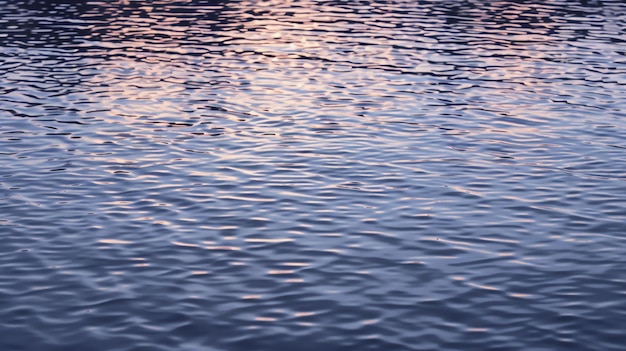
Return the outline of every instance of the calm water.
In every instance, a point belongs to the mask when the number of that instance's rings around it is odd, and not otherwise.
[[[0,1],[0,350],[311,351],[394,350],[624,350],[626,345],[626,2],[609,0],[457,1],[288,1]]]

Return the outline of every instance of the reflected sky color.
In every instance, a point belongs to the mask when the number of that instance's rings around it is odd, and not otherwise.
[[[350,127],[350,116],[365,111],[370,115],[384,111],[393,114],[397,106],[420,113],[428,106],[455,103],[457,91],[464,103],[458,104],[460,110],[477,109],[483,112],[505,110],[516,126],[509,124],[496,127],[518,134],[530,125],[540,124],[538,116],[558,120],[559,112],[553,105],[536,104],[537,92],[554,103],[578,98],[552,86],[554,80],[576,79],[578,67],[575,55],[586,55],[570,45],[551,35],[556,31],[566,31],[559,17],[554,15],[549,4],[497,2],[479,6],[473,3],[451,7],[444,16],[430,16],[427,6],[376,4],[362,9],[344,4],[302,1],[298,2],[271,1],[267,2],[233,2],[196,6],[192,13],[181,7],[146,6],[135,2],[95,3],[94,16],[105,16],[108,25],[90,32],[95,44],[105,47],[106,63],[98,59],[93,64],[102,64],[94,83],[109,87],[107,106],[114,116],[157,119],[161,115],[183,114],[192,118],[210,116],[218,108],[230,119],[271,118],[283,128],[255,126],[261,133],[290,134],[285,124],[297,125],[299,116],[308,114],[319,107],[332,109],[333,115],[343,115],[344,125]],[[619,59],[611,46],[596,49],[610,58]],[[391,99],[387,99],[389,90],[402,86],[407,87]],[[601,15],[608,7],[588,16],[602,25]],[[442,97],[438,87],[441,83],[454,87]],[[454,32],[455,27],[459,32],[458,40],[440,32]],[[598,28],[585,24],[577,26],[589,31]],[[399,7],[406,6],[408,13],[392,12]],[[481,88],[470,89],[476,85],[472,80],[484,81]],[[126,79],[114,80],[121,73]]]
[[[14,1],[0,0],[0,235],[0,350],[214,351],[351,350],[621,350],[626,246],[624,239],[626,160],[625,4],[621,1],[566,0],[462,1],[277,1]]]

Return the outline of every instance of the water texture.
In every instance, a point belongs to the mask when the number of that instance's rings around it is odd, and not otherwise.
[[[212,351],[493,350],[624,350],[626,323],[626,3],[619,1],[512,0],[412,1],[275,0],[265,1],[0,1],[0,350]]]

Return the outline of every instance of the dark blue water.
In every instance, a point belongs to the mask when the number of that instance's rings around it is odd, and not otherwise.
[[[619,351],[626,347],[626,2],[609,0],[459,1],[294,1],[86,1],[0,0],[0,350],[212,351],[493,350],[582,350]]]

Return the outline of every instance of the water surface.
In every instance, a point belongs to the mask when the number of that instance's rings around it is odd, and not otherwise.
[[[160,350],[164,351],[313,350],[624,350],[626,311],[626,5],[620,1],[312,1],[24,1],[0,0],[0,350]]]

